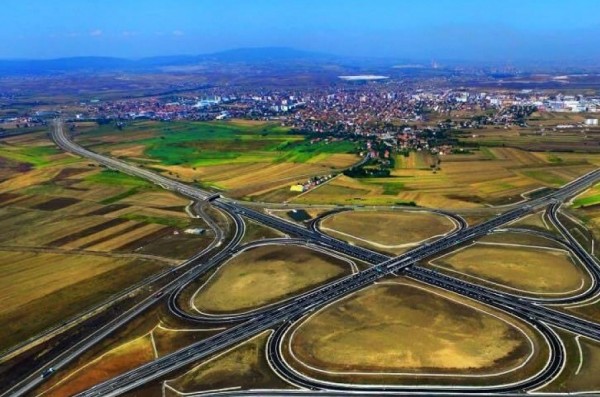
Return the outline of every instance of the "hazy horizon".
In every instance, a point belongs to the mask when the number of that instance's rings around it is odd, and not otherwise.
[[[0,59],[43,59],[85,56],[102,56],[135,59],[147,57],[189,54],[203,54],[248,47],[287,47],[307,51],[347,56],[407,59],[458,59],[470,61],[525,61],[572,62],[578,58],[589,60],[600,59],[596,43],[600,30],[600,24],[588,16],[600,13],[600,2],[584,0],[566,2],[558,0],[491,3],[462,0],[423,1],[418,4],[383,0],[366,4],[360,1],[317,1],[313,0],[284,2],[269,0],[247,2],[238,0],[204,1],[183,0],[164,8],[164,2],[156,0],[119,2],[115,0],[107,0],[97,4],[71,0],[63,0],[59,4],[38,0],[8,0],[3,5],[3,22],[0,27]]]

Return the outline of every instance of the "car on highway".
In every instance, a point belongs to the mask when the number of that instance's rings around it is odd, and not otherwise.
[[[45,378],[44,379],[52,375],[57,370],[53,367],[51,367],[47,369],[42,373],[41,378]]]

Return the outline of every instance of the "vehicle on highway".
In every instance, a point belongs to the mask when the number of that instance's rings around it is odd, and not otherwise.
[[[57,370],[53,367],[51,367],[47,369],[42,373],[41,378],[47,378],[53,374]]]

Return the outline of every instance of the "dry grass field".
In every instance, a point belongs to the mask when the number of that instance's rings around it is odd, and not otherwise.
[[[344,261],[303,247],[293,246],[264,246],[245,251],[222,266],[215,274],[199,291],[195,297],[194,304],[199,311],[210,313],[229,313],[249,310],[284,299],[350,273],[350,265]]]
[[[91,361],[87,364],[63,379],[51,388],[40,394],[40,396],[55,397],[70,396],[85,390],[94,385],[142,365],[156,358],[153,349],[150,336],[146,335],[125,343],[109,351],[103,355]]]
[[[333,215],[324,219],[320,225],[321,229],[335,237],[350,241],[359,245],[385,250],[394,253],[399,253],[420,242],[428,239],[446,234],[455,228],[454,222],[445,216],[423,211],[345,211]]]
[[[504,288],[528,294],[541,295],[568,295],[583,291],[590,281],[589,277],[582,268],[574,263],[567,251],[539,247],[507,245],[480,242],[431,261],[434,266],[448,271],[452,274],[468,278],[475,277]]]
[[[195,367],[188,372],[174,379],[167,381],[167,389],[177,390],[177,394],[213,390],[230,387],[240,387],[244,389],[290,388],[287,384],[280,380],[270,369],[266,361],[265,348],[270,332],[267,331]]]
[[[414,283],[394,282],[378,283],[318,312],[304,320],[288,338],[290,349],[294,356],[291,363],[298,370],[309,371],[302,363],[322,371],[331,371],[327,374],[320,372],[320,377],[358,383],[376,381],[387,372],[388,376],[387,382],[400,382],[417,379],[413,375],[448,374],[457,375],[438,379],[442,383],[450,380],[453,384],[476,383],[481,380],[490,383],[489,376],[504,371],[516,370],[518,366],[527,362],[525,366],[510,376],[518,378],[538,367],[533,357],[528,363],[533,347],[528,337],[536,344],[532,331],[523,325],[492,309],[448,293],[435,293]],[[461,378],[461,375],[476,375],[483,376],[475,379]],[[402,374],[409,375],[404,380]]]
[[[582,350],[582,358],[584,365],[578,373],[571,379],[571,383],[567,385],[566,390],[571,391],[577,390],[586,391],[593,391],[598,392],[600,389],[600,380],[598,377],[598,373],[600,373],[600,345],[597,341],[593,341],[586,338],[580,338],[580,342]]]

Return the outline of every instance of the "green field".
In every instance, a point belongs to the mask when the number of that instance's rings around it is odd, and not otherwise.
[[[31,147],[13,146],[7,146],[4,142],[0,142],[0,157],[16,162],[29,164],[35,167],[41,167],[46,166],[52,163],[52,161],[49,157],[62,153],[61,151],[51,146],[35,146]]]
[[[227,191],[229,196],[237,198],[255,199],[264,196],[273,197],[272,193],[281,189],[289,191],[289,185],[305,181],[313,176],[329,175],[355,164],[359,159],[359,146],[356,142],[312,139],[308,140],[305,136],[290,133],[290,129],[275,123],[241,120],[231,120],[224,122],[186,122],[182,121],[165,123],[151,121],[133,122],[124,127],[122,131],[112,126],[103,126],[87,130],[77,137],[79,143],[93,150],[140,164],[147,168],[185,182],[194,183],[202,187]]]
[[[132,187],[155,187],[151,183],[139,178],[128,175],[118,171],[108,170],[102,170],[101,172],[92,174],[83,179],[88,182],[93,183],[108,185],[114,185]]]
[[[189,122],[155,123],[145,122],[131,125],[119,133],[124,136],[133,135],[135,139],[126,141],[128,145],[141,144],[145,146],[144,155],[149,158],[158,160],[165,165],[185,165],[193,167],[211,166],[224,164],[262,162],[263,161],[305,163],[322,154],[348,153],[356,151],[356,145],[351,142],[320,142],[312,143],[305,141],[303,136],[289,134],[289,128],[270,123],[254,124],[247,124],[216,122]],[[108,134],[116,134],[107,127],[102,127],[85,134],[96,138]],[[151,136],[136,140],[135,134],[140,131]]]

